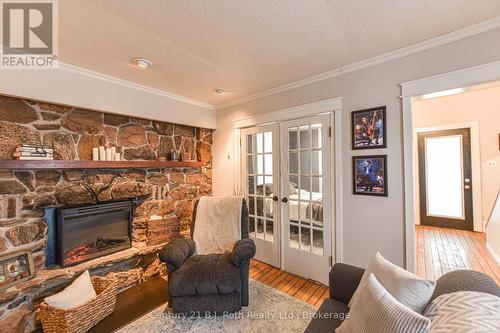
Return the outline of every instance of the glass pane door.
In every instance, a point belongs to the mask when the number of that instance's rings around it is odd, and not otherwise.
[[[284,122],[281,126],[282,177],[282,215],[284,230],[284,243],[283,248],[285,269],[293,273],[325,283],[327,279],[329,268],[329,257],[331,253],[331,203],[330,196],[331,144],[329,135],[330,115],[322,115]]]
[[[244,189],[249,209],[249,235],[256,242],[257,250],[256,258],[260,260],[275,266],[279,266],[279,240],[275,236],[279,226],[275,223],[278,209],[278,187],[275,183],[277,172],[276,153],[276,131],[274,126],[264,126],[262,127],[255,127],[243,130],[242,135],[243,157],[245,165],[243,169],[245,189]]]

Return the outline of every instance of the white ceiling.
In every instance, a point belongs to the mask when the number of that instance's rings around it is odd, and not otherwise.
[[[257,93],[404,47],[496,17],[500,15],[500,0],[274,0],[61,0],[59,8],[59,46],[60,60],[66,63],[215,105]],[[134,56],[146,57],[154,63],[150,70],[141,70],[131,65],[129,61]],[[214,88],[223,87],[228,93],[221,96],[214,94]]]

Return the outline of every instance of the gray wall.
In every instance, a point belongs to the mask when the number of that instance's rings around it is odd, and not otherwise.
[[[234,160],[226,158],[226,152],[233,152],[234,144],[233,121],[245,117],[339,96],[343,98],[342,124],[337,127],[341,132],[343,142],[342,149],[341,173],[344,179],[344,187],[342,192],[343,212],[343,221],[336,221],[343,224],[343,245],[344,262],[365,267],[373,253],[379,251],[390,260],[400,265],[404,264],[404,202],[402,148],[402,116],[399,83],[490,62],[500,60],[500,28],[489,32],[396,60],[291,90],[264,97],[217,111],[217,129],[215,133],[213,153],[214,161],[214,195],[229,195],[234,193]],[[365,152],[352,152],[350,146],[350,112],[355,110],[387,104],[387,117],[388,149],[365,151],[370,154],[388,154],[388,198],[361,196],[352,196],[351,191],[351,155],[363,155]]]

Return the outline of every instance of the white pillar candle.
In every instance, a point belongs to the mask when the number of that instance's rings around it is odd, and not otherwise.
[[[116,147],[111,147],[111,160],[115,160],[116,152]]]
[[[120,153],[115,153],[114,160],[116,161],[120,161]]]
[[[99,160],[101,161],[105,161],[106,159],[106,155],[104,146],[99,146]]]
[[[92,160],[95,161],[99,161],[99,148],[95,147],[96,148],[92,148]]]
[[[111,148],[106,148],[106,161],[112,161],[111,152]]]

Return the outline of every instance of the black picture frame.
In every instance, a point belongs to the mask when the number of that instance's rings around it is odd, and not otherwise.
[[[388,197],[388,184],[387,161],[387,155],[365,155],[361,156],[352,156],[352,189],[354,195],[360,195],[377,196]],[[366,164],[367,160],[374,169],[370,171],[366,170]]]
[[[386,105],[377,107],[355,111],[351,112],[351,138],[352,150],[378,149],[387,148],[387,138]],[[362,118],[366,118],[367,124],[366,122],[367,129],[364,129]],[[377,133],[379,125],[378,126],[380,120],[381,122],[382,133]]]
[[[31,279],[34,275],[34,263],[31,252],[16,252],[0,257],[0,290],[3,290],[27,280]]]

